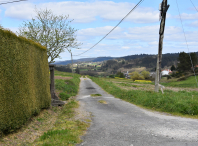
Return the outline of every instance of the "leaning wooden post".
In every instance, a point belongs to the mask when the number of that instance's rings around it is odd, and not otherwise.
[[[55,65],[49,64],[50,72],[50,81],[51,79],[50,87],[51,97],[52,99],[56,99],[55,96],[55,91],[54,78],[54,69]]]
[[[49,64],[50,72],[50,81],[51,79],[50,88],[51,98],[51,102],[52,106],[61,106],[65,104],[65,102],[58,100],[60,99],[56,96],[55,91],[54,76],[54,69],[55,65],[53,65]]]

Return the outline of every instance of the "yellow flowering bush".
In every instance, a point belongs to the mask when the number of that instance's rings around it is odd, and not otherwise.
[[[136,80],[133,82],[146,82],[151,83],[151,81],[149,80]]]

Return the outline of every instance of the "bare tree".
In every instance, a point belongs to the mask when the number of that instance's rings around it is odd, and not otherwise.
[[[54,15],[51,10],[40,10],[40,11],[35,8],[36,16],[37,20],[33,19],[33,17],[31,21],[25,22],[24,21],[23,26],[20,26],[18,34],[19,35],[40,43],[41,45],[46,46],[47,50],[48,59],[51,58],[51,60],[48,64],[56,62],[54,60],[54,59],[59,57],[60,58],[59,54],[65,50],[63,49],[67,49],[70,53],[72,48],[80,49],[78,48],[81,44],[82,43],[77,43],[75,32],[78,31],[68,25],[74,20],[72,20],[67,22],[67,20],[69,16],[62,16],[64,15],[56,16]]]

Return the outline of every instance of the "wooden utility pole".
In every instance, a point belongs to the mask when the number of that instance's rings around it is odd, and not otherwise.
[[[72,65],[72,77],[73,75],[73,62],[72,53],[71,51],[71,55]]]
[[[159,92],[159,83],[161,71],[161,67],[162,53],[163,45],[164,31],[165,27],[166,13],[170,5],[167,5],[167,0],[163,0],[159,8],[159,9],[161,13],[161,20],[159,34],[160,34],[159,39],[158,53],[157,60],[156,72],[155,79],[155,92]]]

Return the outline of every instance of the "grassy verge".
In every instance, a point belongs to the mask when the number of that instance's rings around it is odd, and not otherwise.
[[[75,115],[75,111],[73,110],[79,106],[78,102],[74,100],[70,100],[62,109],[55,123],[54,127],[46,132],[35,141],[32,145],[43,146],[53,146],[58,145],[62,146],[66,145],[69,146],[73,146],[76,144],[81,142],[80,136],[84,134],[87,129],[90,125],[90,124],[91,123],[78,120],[74,120],[73,118]]]
[[[163,82],[159,84],[165,85],[164,86],[179,87],[184,87],[197,88],[197,84],[195,78],[195,76],[190,76],[192,77],[188,77],[186,80],[180,81],[172,81],[164,83]],[[197,79],[198,81],[198,76]]]
[[[175,92],[174,92],[170,90],[166,90],[163,95],[161,92],[157,93],[153,91],[133,90],[129,90],[129,91],[122,89],[118,87],[112,82],[107,81],[104,79],[92,77],[88,77],[90,78],[96,83],[100,86],[106,91],[116,97],[135,104],[146,108],[158,111],[170,113],[174,115],[184,116],[194,118],[198,118],[198,93],[194,91],[190,92],[183,91]]]
[[[80,112],[75,112],[81,109],[78,109],[79,103],[73,99],[69,99],[66,105],[62,107],[51,107],[47,109],[42,110],[37,116],[31,118],[22,128],[17,131],[10,134],[4,137],[0,137],[0,146],[8,146],[19,145],[23,146],[40,145],[46,146],[55,145],[61,145],[59,146],[65,145],[72,146],[76,144],[81,142],[80,137],[82,135],[86,132],[87,127],[89,127],[91,121],[88,117],[78,116]],[[69,97],[73,95],[73,96],[77,94],[79,86],[80,80],[80,75],[75,75],[71,80],[71,78],[67,81],[62,82],[61,79],[55,79],[55,89],[59,88],[65,92],[64,88],[69,87],[75,90],[69,94]],[[55,76],[72,77],[72,74],[63,72],[55,71]]]
[[[78,92],[79,87],[80,79],[81,76],[77,74],[74,74],[73,78],[71,79],[64,79],[66,80],[60,79],[55,79],[55,86],[56,90],[62,91],[59,93],[59,97],[62,99],[60,100],[68,100],[71,96],[75,96],[79,93]],[[55,71],[55,76],[70,77],[72,77],[72,73],[61,72],[59,71]]]

